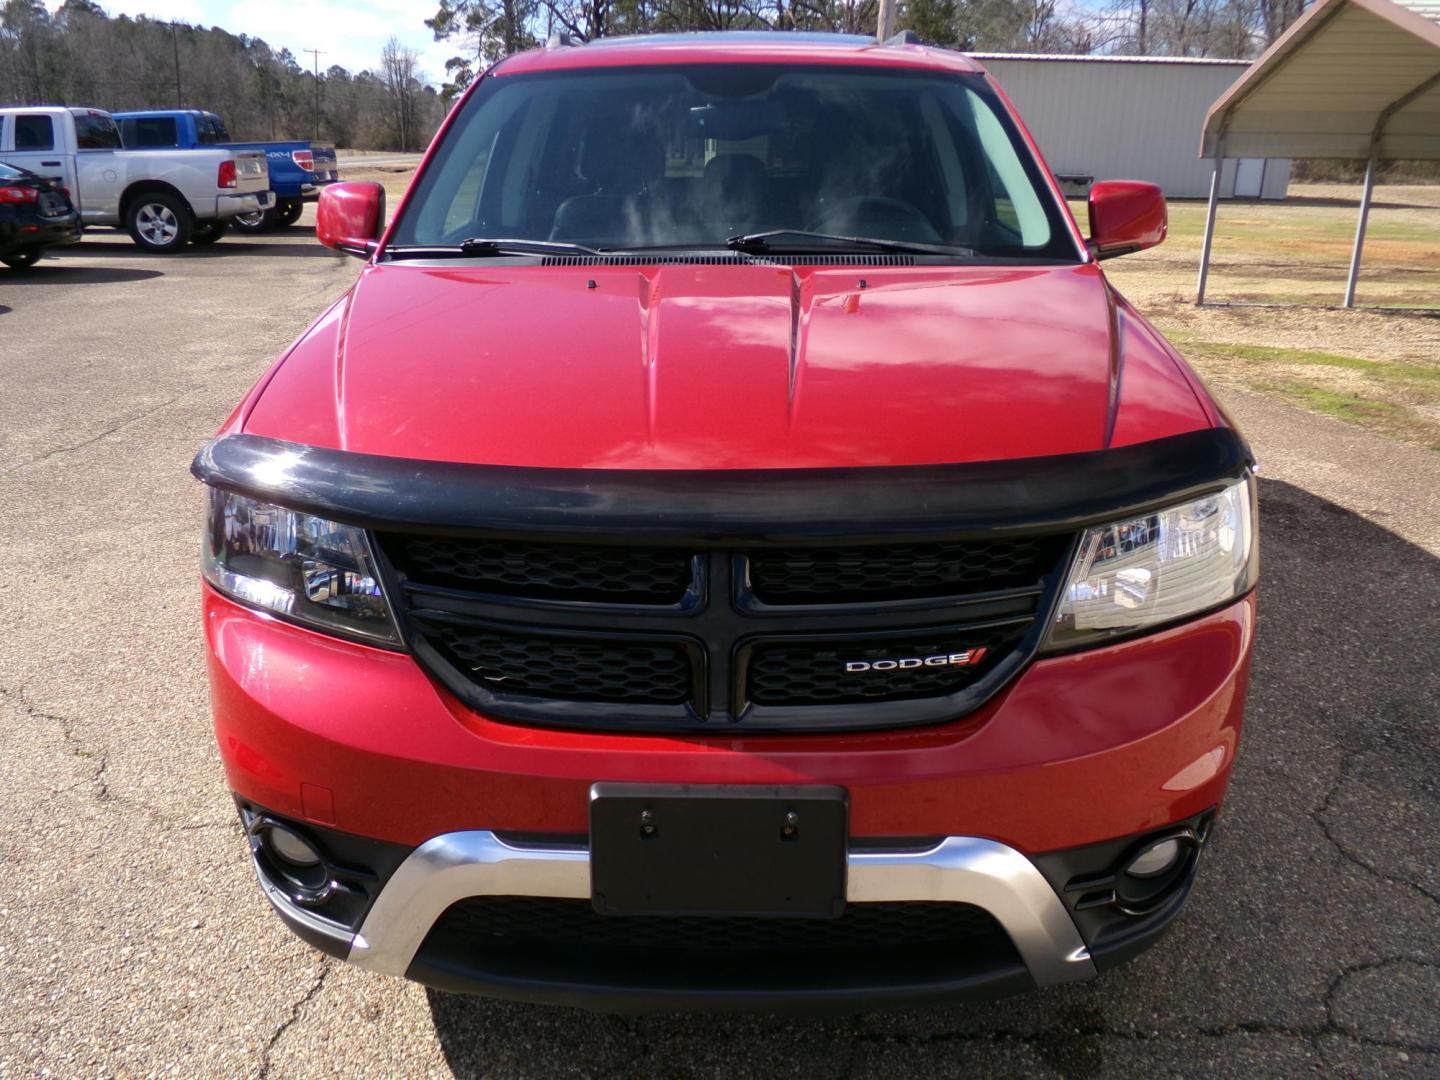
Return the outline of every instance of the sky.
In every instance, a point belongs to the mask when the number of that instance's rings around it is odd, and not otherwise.
[[[262,38],[274,49],[288,48],[307,69],[313,61],[306,49],[319,48],[321,70],[338,63],[354,72],[378,68],[380,53],[386,40],[393,35],[420,53],[425,81],[438,85],[445,78],[444,61],[455,53],[454,43],[436,43],[423,21],[434,14],[439,3],[428,0],[97,0],[110,15],[143,15],[224,29],[232,33]],[[52,11],[62,0],[48,0]]]

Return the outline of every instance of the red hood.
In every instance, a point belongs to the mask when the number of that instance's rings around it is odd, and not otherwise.
[[[1138,317],[1120,307],[1121,338],[1143,339],[1139,357],[1112,357],[1112,321],[1104,278],[1095,266],[795,269],[757,265],[563,268],[390,264],[365,268],[355,289],[300,341],[276,372],[244,425],[248,432],[360,452],[445,461],[563,467],[660,468],[752,468],[945,463],[1078,452],[1104,448],[1122,397],[1138,399],[1140,412],[1111,441],[1138,441],[1206,426],[1210,421],[1180,368]]]

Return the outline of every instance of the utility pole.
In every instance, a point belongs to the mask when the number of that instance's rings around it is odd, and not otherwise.
[[[882,42],[886,41],[896,33],[896,0],[879,0],[878,7],[877,32],[877,39]]]
[[[315,91],[315,140],[320,141],[320,86],[318,70],[318,57],[323,53],[316,49],[301,50],[311,52],[313,59],[313,68]]]
[[[178,109],[183,107],[181,84],[180,65],[178,49],[178,33],[175,21],[170,21],[169,25],[172,32],[172,45],[173,49],[176,95],[176,105]]]

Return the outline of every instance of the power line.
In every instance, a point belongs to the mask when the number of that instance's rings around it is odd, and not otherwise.
[[[177,109],[183,108],[181,85],[180,63],[178,47],[178,35],[176,23],[172,19],[169,23],[172,34],[172,43],[174,58],[174,65],[176,96],[176,105]]]
[[[323,52],[317,49],[305,49],[301,51],[311,52],[313,59],[313,72],[315,91],[315,107],[314,111],[315,131],[315,140],[320,141],[320,86],[318,68],[318,58]]]

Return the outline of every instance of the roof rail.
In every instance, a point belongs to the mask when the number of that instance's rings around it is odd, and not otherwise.
[[[903,29],[886,40],[882,43],[887,46],[917,45],[924,44],[919,36],[913,29]]]
[[[555,32],[550,35],[546,44],[547,49],[578,46],[584,43],[581,38],[566,32]]]

